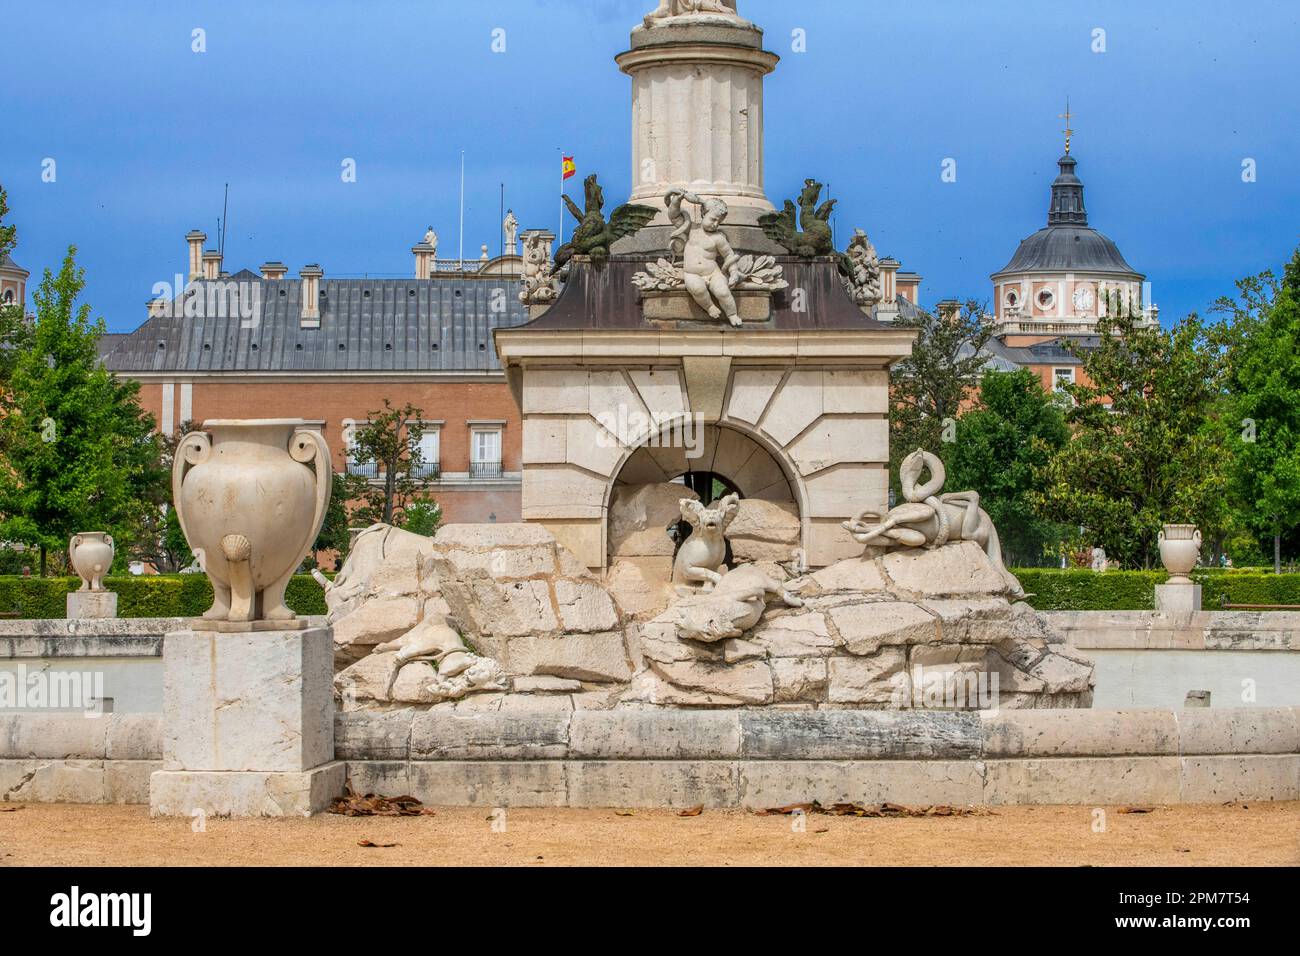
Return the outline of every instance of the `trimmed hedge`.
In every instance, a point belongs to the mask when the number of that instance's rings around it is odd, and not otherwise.
[[[1163,571],[1111,571],[1097,573],[1090,570],[1026,568],[1013,571],[1030,597],[1027,602],[1037,610],[1151,610],[1154,606],[1155,585],[1164,583],[1169,576]],[[1232,569],[1199,569],[1190,576],[1202,586],[1202,607],[1206,610],[1219,610],[1224,592],[1234,604],[1285,604],[1300,605],[1300,574],[1276,574]]]
[[[112,576],[105,578],[105,588],[118,594],[118,616],[122,618],[157,617],[198,617],[212,605],[212,589],[205,574],[178,575]],[[25,578],[18,576],[0,576],[0,611],[21,618],[63,618],[66,613],[65,594],[80,587],[80,579],[75,577]],[[323,589],[308,575],[297,575],[291,579],[286,592],[286,604],[301,615],[322,615],[326,613]]]

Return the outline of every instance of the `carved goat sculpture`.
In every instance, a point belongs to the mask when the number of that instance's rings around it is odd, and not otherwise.
[[[731,494],[719,500],[716,507],[709,508],[695,500],[683,498],[679,503],[682,517],[692,525],[692,532],[678,550],[673,567],[672,582],[680,590],[693,590],[692,585],[700,585],[699,590],[709,591],[722,579],[719,570],[725,559],[726,548],[725,531],[739,511],[739,495]]]

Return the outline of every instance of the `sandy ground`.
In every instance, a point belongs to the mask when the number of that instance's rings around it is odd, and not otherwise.
[[[1300,802],[1160,807],[1139,815],[1105,807],[1104,832],[1096,832],[1092,807],[1004,807],[981,816],[872,819],[808,815],[804,832],[797,832],[790,818],[730,810],[685,817],[668,810],[516,809],[506,815],[504,832],[494,829],[492,811],[480,808],[440,808],[430,817],[348,817],[330,814],[295,820],[208,820],[204,832],[194,832],[190,819],[151,819],[145,806],[0,805],[0,866],[43,865],[638,865],[1082,865],[1300,865]],[[358,841],[398,846],[365,848]]]

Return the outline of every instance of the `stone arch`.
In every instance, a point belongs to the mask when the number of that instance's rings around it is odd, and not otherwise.
[[[687,415],[665,420],[657,432],[641,436],[638,444],[626,450],[612,470],[605,492],[603,507],[606,525],[602,537],[606,544],[606,563],[611,559],[615,544],[610,525],[616,497],[621,489],[671,482],[689,472],[704,472],[714,474],[739,492],[742,498],[771,502],[792,510],[799,523],[798,546],[807,549],[807,490],[793,462],[762,433],[731,421],[703,424]]]

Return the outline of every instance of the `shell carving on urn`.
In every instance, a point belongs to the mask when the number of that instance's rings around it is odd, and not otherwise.
[[[1167,584],[1191,584],[1191,580],[1187,575],[1197,565],[1202,539],[1201,534],[1195,524],[1165,524],[1158,536],[1160,554],[1164,565],[1170,575]]]
[[[74,535],[69,541],[69,561],[81,579],[80,591],[104,591],[103,579],[111,567],[115,552],[115,548],[112,536],[105,532],[84,532]]]
[[[198,431],[187,434],[178,446],[173,470],[173,498],[182,530],[214,589],[214,605],[202,616],[209,620],[238,622],[295,620],[296,616],[283,602],[286,586],[319,533],[331,494],[332,474],[328,449],[319,431],[299,431],[306,423],[299,419],[209,420]]]

